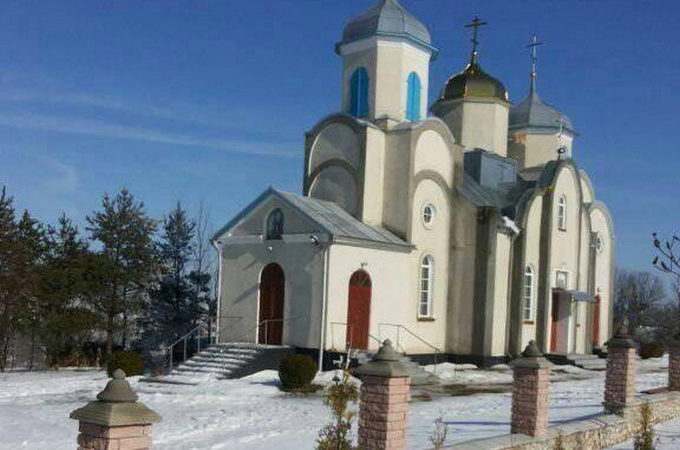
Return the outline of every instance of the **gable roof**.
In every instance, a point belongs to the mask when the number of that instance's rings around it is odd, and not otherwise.
[[[370,226],[356,219],[333,202],[298,195],[278,190],[270,187],[213,236],[213,240],[216,240],[236,226],[269,197],[276,197],[293,209],[317,224],[329,234],[332,242],[338,243],[369,244],[374,244],[412,248],[412,246],[387,230],[379,227]]]

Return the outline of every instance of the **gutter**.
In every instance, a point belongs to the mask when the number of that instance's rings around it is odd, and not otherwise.
[[[222,277],[222,247],[218,241],[212,240],[211,242],[217,251],[218,253],[218,268],[217,291],[217,299],[216,322],[216,333],[215,344],[220,343],[220,335],[221,327],[220,329],[221,306]]]

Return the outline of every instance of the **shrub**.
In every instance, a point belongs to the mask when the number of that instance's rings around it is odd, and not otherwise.
[[[640,408],[639,422],[637,434],[635,435],[634,442],[634,450],[655,450],[656,448],[657,440],[652,425],[652,412],[649,403],[643,403]]]
[[[131,351],[121,350],[117,350],[110,355],[108,360],[107,369],[109,376],[112,376],[114,371],[120,368],[129,376],[142,375],[144,366],[141,354]]]
[[[310,387],[311,383],[315,376],[317,371],[317,365],[310,357],[305,355],[293,354],[283,358],[280,364],[278,373],[284,390],[298,390]]]
[[[640,345],[639,354],[642,359],[657,358],[664,356],[664,349],[662,344],[657,342],[653,343],[644,343]]]
[[[332,422],[327,425],[320,430],[316,448],[318,450],[356,450],[359,448],[352,444],[351,432],[353,420],[356,414],[350,407],[356,405],[359,399],[359,392],[356,386],[350,381],[350,377],[348,371],[344,369],[342,379],[335,377],[334,384],[329,387],[324,402],[332,411]]]

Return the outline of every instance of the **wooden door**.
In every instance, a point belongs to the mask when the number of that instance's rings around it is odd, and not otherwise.
[[[368,349],[370,318],[371,294],[372,286],[370,276],[365,271],[361,270],[354,273],[350,279],[349,290],[347,322],[346,341],[348,347],[354,349]]]
[[[282,269],[278,264],[272,263],[264,267],[260,280],[259,323],[258,343],[262,344],[277,345],[282,345],[285,283],[285,277]]]
[[[559,318],[559,294],[554,292],[552,299],[551,324],[551,339],[550,350],[553,354],[557,349],[557,330]]]
[[[593,346],[595,347],[599,346],[599,337],[600,317],[600,313],[601,301],[600,296],[595,296],[593,320]]]

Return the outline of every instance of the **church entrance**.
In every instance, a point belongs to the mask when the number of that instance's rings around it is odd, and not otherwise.
[[[599,346],[599,336],[600,318],[600,314],[601,300],[599,295],[595,296],[595,300],[593,306],[594,310],[593,315],[593,339],[592,339],[594,348]]]
[[[259,292],[259,322],[258,343],[272,345],[282,345],[285,281],[285,277],[281,266],[275,263],[272,263],[265,266],[261,274]]]
[[[358,270],[351,276],[349,284],[349,291],[346,340],[348,347],[354,349],[367,349],[369,336],[371,296],[372,286],[370,275],[362,270]]]

